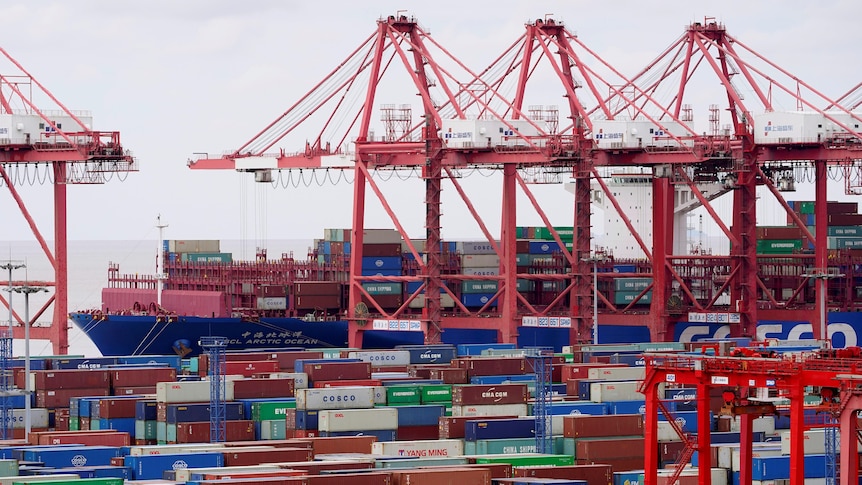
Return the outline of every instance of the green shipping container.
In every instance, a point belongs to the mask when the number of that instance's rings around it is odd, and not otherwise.
[[[419,386],[386,386],[387,405],[420,405],[421,397]]]
[[[69,430],[72,431],[76,431],[80,430],[80,427],[79,418],[75,417],[70,417],[69,424]]]
[[[815,210],[815,201],[803,201],[799,203],[799,213],[804,214],[814,214]]]
[[[827,229],[827,236],[848,237],[857,237],[862,236],[862,226],[829,226]],[[813,227],[809,227],[810,232],[814,235],[816,229]]]
[[[862,249],[862,237],[827,237],[827,249]]]
[[[517,279],[517,290],[520,292],[527,292],[535,290],[535,281],[531,280],[521,279]]]
[[[634,291],[641,292],[652,284],[652,278],[615,278],[615,291]]]
[[[14,477],[19,475],[19,467],[18,460],[14,459],[0,459],[0,476],[5,477]]]
[[[183,262],[198,263],[225,264],[232,262],[232,253],[182,253],[181,259]]]
[[[156,429],[156,420],[135,420],[135,439],[154,440],[157,438]]]
[[[452,386],[443,384],[437,385],[432,384],[430,385],[424,385],[420,387],[420,400],[421,404],[436,403],[451,403],[452,399]]]
[[[563,242],[572,242],[574,232],[572,226],[555,226],[554,229]],[[548,240],[554,240],[553,236],[547,227],[535,227],[533,239]]]
[[[402,283],[398,282],[368,282],[363,284],[363,288],[371,295],[402,295]]]
[[[12,485],[28,485],[34,483],[49,485],[123,485],[125,479],[119,478],[83,478],[79,479],[59,479],[53,480],[49,479],[36,482],[28,481],[12,481]]]
[[[485,281],[476,280],[472,281],[462,281],[462,293],[469,293],[473,294],[478,293],[496,293],[498,289],[498,283],[495,281]]]
[[[488,439],[464,442],[464,455],[487,455],[536,453],[536,438],[510,438],[508,439]],[[555,454],[563,455],[563,437],[553,437],[552,445],[552,449]]]
[[[265,420],[260,422],[260,435],[257,439],[264,440],[281,440],[286,439],[286,423],[283,418],[279,420]]]
[[[252,419],[255,421],[284,420],[286,416],[286,409],[296,409],[296,401],[273,401],[271,402],[252,402]]]
[[[543,454],[527,455],[520,455],[509,454],[493,456],[489,455],[483,456],[477,456],[474,462],[478,464],[497,463],[506,463],[510,464],[514,467],[535,466],[570,466],[574,465],[574,457],[571,455],[563,455],[553,454],[547,455]]]
[[[636,297],[641,293],[638,291],[619,291],[614,293],[614,300],[616,305],[627,305],[635,301]],[[651,303],[651,290],[637,300],[637,305],[646,305]]]
[[[156,438],[158,442],[163,443],[167,443],[167,423],[163,421],[156,421]]]
[[[802,247],[802,241],[799,239],[792,239],[788,240],[758,240],[757,243],[756,250],[757,254],[789,254],[800,251]]]

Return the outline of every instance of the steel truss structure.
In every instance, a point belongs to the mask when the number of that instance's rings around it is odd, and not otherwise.
[[[351,346],[359,346],[370,315],[386,319],[405,318],[410,302],[424,292],[425,303],[420,316],[428,343],[438,342],[444,328],[495,328],[502,342],[515,341],[523,317],[571,316],[570,343],[589,342],[593,323],[592,291],[598,292],[604,324],[631,320],[632,304],[620,309],[598,288],[592,289],[590,227],[591,183],[595,182],[615,207],[649,262],[649,269],[636,275],[654,280],[638,297],[653,292],[647,316],[653,342],[671,338],[674,324],[690,312],[736,312],[740,317],[730,325],[731,336],[754,336],[758,318],[815,320],[826,304],[827,283],[818,286],[816,303],[799,298],[810,279],[829,273],[825,223],[810,231],[784,200],[780,190],[791,185],[794,169],[814,172],[817,220],[826,220],[827,180],[831,169],[846,177],[848,192],[862,187],[862,146],[854,90],[834,101],[734,38],[714,18],[691,24],[677,40],[635,76],[627,78],[552,17],[526,24],[525,32],[484,70],[472,71],[433,39],[415,19],[401,14],[378,20],[376,30],[312,90],[235,152],[219,157],[202,156],[188,162],[191,169],[228,169],[255,173],[256,180],[265,182],[284,171],[353,171],[354,185],[348,317],[351,321]],[[444,283],[440,268],[441,193],[444,183],[451,185],[500,259],[499,275],[479,278],[458,274],[444,274],[449,281],[494,280],[499,290],[482,309],[468,310]],[[786,299],[763,281],[755,243],[757,187],[766,187],[815,247],[814,255],[796,255],[781,263],[812,267],[817,271],[792,282],[796,291]],[[361,267],[367,193],[377,197],[420,267],[414,276],[363,276]],[[732,246],[730,257],[672,254],[674,194],[677,186],[688,186]],[[546,273],[519,272],[516,263],[516,198],[523,194],[560,246],[560,270]],[[421,258],[396,210],[406,201],[388,201],[372,174],[398,170],[420,172],[424,183],[426,261]],[[641,167],[652,172],[652,241],[639,234],[602,177],[602,169]],[[758,144],[757,116],[788,102],[797,109],[816,114],[839,128],[832,135],[810,140],[792,139]],[[573,247],[568,250],[530,189],[530,182],[558,181],[563,175],[574,180]],[[459,180],[460,172],[471,169],[497,170],[502,178],[501,233],[491,234]],[[385,103],[381,109],[386,136],[375,139],[371,123],[381,89],[411,87],[421,101],[420,123],[412,122],[407,109]],[[361,284],[374,281],[421,282],[398,309],[382,308]],[[711,96],[725,103],[710,105],[709,130],[696,128],[689,99],[697,84],[720,86]],[[517,292],[517,280],[560,282],[564,288],[553,301],[535,304]],[[705,181],[720,182],[733,198],[733,221],[724,221],[698,185]],[[697,265],[716,273],[717,290],[706,297],[695,292],[688,270]],[[487,119],[503,136],[485,134],[460,142],[458,128]],[[549,91],[561,94],[567,103],[562,109],[527,102],[546,98]],[[301,150],[291,152],[276,145],[302,136],[307,140]],[[626,135],[610,141],[602,136],[615,126],[624,126]],[[456,309],[443,312],[440,296],[449,293]],[[727,128],[721,128],[721,112],[731,117]],[[388,81],[399,72],[406,81],[399,84]],[[718,301],[722,293],[730,294],[730,305]],[[636,124],[647,132],[631,131]],[[815,328],[815,338],[826,338]]]

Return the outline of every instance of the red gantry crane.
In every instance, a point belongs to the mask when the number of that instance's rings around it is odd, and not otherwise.
[[[0,183],[10,194],[53,269],[54,281],[1,281],[0,285],[43,287],[53,290],[46,302],[31,315],[31,323],[53,308],[52,325],[32,328],[31,338],[50,340],[56,355],[68,354],[68,300],[67,189],[70,184],[100,184],[138,170],[136,162],[121,144],[119,131],[94,131],[92,113],[70,110],[57,99],[16,60],[4,50],[0,48],[0,60],[4,65],[0,80]],[[53,185],[53,217],[49,229],[54,232],[48,238],[29,210],[22,191],[29,185]],[[14,338],[23,338],[23,319],[14,311]],[[1,293],[0,301],[8,309],[10,301]],[[52,249],[47,242],[52,238],[55,243]]]
[[[664,341],[673,336],[674,323],[709,313],[724,315],[733,336],[755,336],[758,318],[821,320],[814,337],[825,337],[826,286],[829,279],[825,224],[818,224],[813,235],[780,195],[802,173],[814,173],[818,220],[826,220],[826,184],[830,169],[847,177],[849,192],[859,183],[860,116],[852,112],[853,91],[834,101],[729,35],[713,18],[690,25],[681,37],[634,77],[626,78],[552,17],[526,24],[526,32],[483,71],[473,72],[430,37],[415,19],[400,14],[379,20],[375,32],[319,84],[243,146],[227,155],[190,160],[191,169],[228,169],[255,173],[256,181],[269,182],[276,176],[303,177],[303,171],[354,172],[354,186],[349,293],[350,345],[357,346],[369,320],[393,321],[404,317],[411,300],[425,298],[420,323],[428,342],[436,342],[444,328],[494,328],[502,342],[515,342],[521,328],[551,317],[569,330],[570,343],[589,342],[594,321],[590,293],[601,303],[603,324],[631,324],[633,314],[641,313],[648,319],[652,341]],[[444,182],[451,184],[500,260],[498,275],[445,274],[449,281],[493,281],[497,292],[478,310],[466,308],[443,282],[440,270],[441,191]],[[599,252],[590,247],[590,200],[594,182],[616,209],[648,261],[649,270],[636,273],[653,279],[630,304],[618,305],[592,282]],[[367,190],[375,194],[420,267],[414,276],[363,276],[361,268]],[[767,187],[816,249],[814,255],[792,255],[779,261],[759,259],[756,253],[756,188]],[[730,256],[673,254],[675,193],[682,186],[700,202],[733,247]],[[516,259],[516,198],[520,188],[560,248],[557,271],[520,272]],[[420,171],[424,186],[426,259],[424,263],[397,215],[402,201],[388,202],[373,175],[394,171]],[[639,234],[602,176],[602,168],[645,167],[652,172],[652,240]],[[528,186],[532,181],[561,182],[564,176],[574,179],[573,242],[570,252]],[[458,178],[465,170],[492,169],[502,173],[501,234],[491,234]],[[397,309],[382,308],[362,285],[373,281],[422,282]],[[386,135],[375,138],[370,127],[381,92],[391,95],[407,86],[418,96],[422,116],[414,123],[410,105],[383,104],[380,111]],[[695,126],[691,99],[702,84],[714,85],[712,97],[725,100],[725,106],[709,105],[709,130]],[[517,280],[559,283],[561,288],[551,301],[528,301],[517,290]],[[701,186],[705,180],[733,194],[733,221],[724,221]],[[814,271],[795,271],[787,298],[763,274],[791,261],[794,268],[814,267]],[[816,305],[801,297],[811,277],[820,280]],[[565,99],[562,124],[558,107],[539,104],[555,91]],[[443,312],[440,300],[445,293],[453,297],[455,308]],[[652,291],[652,302],[645,313],[634,305]],[[283,142],[305,147],[294,152],[276,146]],[[705,293],[694,287],[705,283],[713,288]],[[389,81],[398,72],[406,82]],[[792,111],[777,110],[789,101]],[[729,293],[730,306],[719,297]],[[730,119],[723,129],[722,112]]]

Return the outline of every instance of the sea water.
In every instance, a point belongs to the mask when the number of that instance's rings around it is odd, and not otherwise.
[[[101,289],[107,286],[108,266],[113,263],[119,265],[120,274],[133,274],[150,275],[155,274],[158,242],[149,240],[135,241],[115,240],[111,241],[68,241],[68,308],[70,312],[81,310],[98,309],[101,305]],[[12,281],[16,283],[28,282],[32,286],[40,286],[40,282],[54,282],[54,276],[51,264],[38,242],[34,241],[0,241],[0,265],[4,265],[11,261],[13,265],[23,264],[27,267],[13,270]],[[258,244],[237,240],[222,240],[220,246],[221,252],[232,253],[234,260],[253,260],[259,244],[266,248],[268,259],[278,259],[283,254],[292,253],[296,259],[304,259],[309,251],[312,240],[269,240]],[[69,354],[97,357],[102,355],[89,338],[69,322]],[[50,287],[48,292],[34,293],[29,296],[29,313],[32,320],[35,316],[34,326],[49,326],[53,315],[53,305],[41,314],[36,315],[54,292]],[[30,347],[31,355],[50,355],[54,353],[49,341],[32,339]],[[12,293],[12,306],[16,314],[23,320],[25,313],[25,303],[23,294]],[[17,356],[25,354],[24,340],[14,340],[12,353]],[[5,305],[0,305],[0,325],[9,325],[9,311]],[[0,281],[8,281],[9,270],[0,270]],[[0,288],[3,298],[8,300],[9,294],[5,288]],[[46,241],[48,247],[53,254],[53,242]]]

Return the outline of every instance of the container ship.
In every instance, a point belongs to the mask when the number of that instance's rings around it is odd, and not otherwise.
[[[254,261],[240,261],[221,251],[219,240],[166,240],[162,247],[163,272],[158,275],[126,275],[113,263],[108,270],[108,286],[102,290],[102,308],[72,313],[70,319],[90,337],[103,355],[161,354],[173,351],[185,356],[200,353],[199,337],[212,334],[227,337],[229,348],[346,347],[348,342],[347,306],[351,254],[350,229],[327,229],[302,260],[286,254],[274,259],[259,249]],[[810,276],[814,250],[788,215],[788,226],[759,226],[757,236],[760,288],[757,339],[797,340],[814,336],[816,280]],[[362,285],[372,299],[360,303],[370,328],[364,332],[363,348],[380,348],[423,343],[423,333],[408,327],[422,318],[425,303],[417,260],[397,231],[389,229],[365,229],[361,275],[379,277]],[[560,349],[569,342],[570,314],[565,314],[568,298],[567,262],[553,233],[570,249],[573,227],[517,227],[517,254],[519,298],[534,309],[562,308],[539,318],[523,316],[517,337],[519,346],[542,345]],[[647,323],[652,295],[649,263],[626,248],[624,241],[604,249],[606,257],[595,262],[598,318],[597,343],[650,342],[651,336]],[[862,322],[862,216],[854,202],[829,202],[828,245],[831,277],[827,279],[828,334],[836,347],[857,345]],[[495,299],[501,260],[488,241],[442,241],[440,273],[448,291],[440,292],[444,318],[458,319],[459,310],[468,309],[493,318],[501,316]],[[699,313],[687,311],[686,295],[672,294],[667,306],[676,319],[670,341],[683,342],[726,337],[735,315],[723,283],[730,273],[726,256],[713,256],[702,250],[696,258],[677,261],[674,270],[696,291],[692,296],[701,302],[715,301],[725,312]],[[497,342],[498,335],[495,329],[459,328],[457,323],[446,326],[440,342],[453,344]],[[813,201],[789,201],[797,216],[813,226]],[[375,305],[386,311],[402,310],[403,321],[388,321],[374,313]],[[424,240],[409,241],[424,256]],[[639,183],[630,175],[619,183]]]

